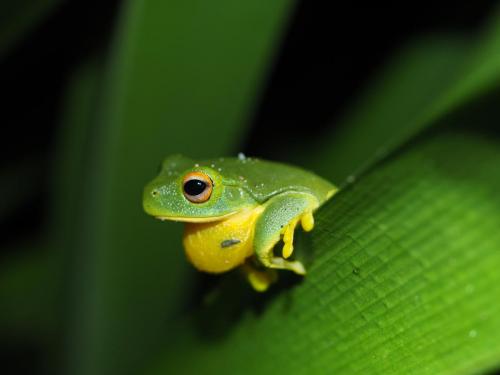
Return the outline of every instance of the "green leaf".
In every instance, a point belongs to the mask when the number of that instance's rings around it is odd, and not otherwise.
[[[322,137],[318,145],[307,152],[298,152],[305,155],[305,161],[296,161],[314,167],[318,172],[340,183],[349,177],[356,177],[385,156],[420,132],[442,119],[465,103],[483,95],[498,86],[500,79],[500,16],[496,14],[484,31],[474,38],[454,35],[442,36],[429,36],[417,41],[401,51],[386,67],[335,128],[332,134]],[[331,160],[332,166],[323,161]]]
[[[84,212],[86,202],[79,197],[89,188],[87,164],[91,157],[89,148],[96,130],[97,109],[101,99],[104,64],[102,55],[90,56],[76,68],[67,85],[64,102],[62,106],[64,110],[61,122],[61,129],[58,135],[57,144],[54,160],[54,172],[51,185],[53,208],[51,226],[51,239],[56,247],[64,252],[66,248],[71,248],[80,240],[79,216]]]
[[[265,300],[263,296],[258,303],[225,290],[209,307],[203,308],[177,326],[178,337],[165,351],[164,363],[155,373],[219,374],[223,373],[258,374],[284,373],[307,374],[337,373],[342,374],[441,374],[476,373],[500,365],[500,348],[497,344],[500,336],[500,253],[497,248],[500,243],[500,197],[497,192],[500,181],[500,138],[488,136],[484,129],[478,130],[477,116],[464,120],[461,113],[449,126],[426,134],[370,171],[358,181],[334,197],[317,215],[317,226],[311,234],[313,242],[307,250],[315,255],[304,281]],[[219,321],[226,322],[215,333],[203,328]],[[499,119],[498,113],[485,124]]]
[[[227,0],[214,2],[192,1],[156,2],[131,0],[123,10],[112,47],[95,128],[89,141],[85,170],[79,171],[83,186],[73,195],[82,202],[75,220],[80,235],[70,248],[75,250],[75,278],[70,333],[69,374],[90,374],[137,373],[158,349],[158,343],[170,334],[165,321],[183,308],[191,290],[193,272],[185,262],[180,243],[180,226],[165,226],[144,214],[140,205],[143,185],[155,175],[158,164],[166,155],[177,152],[189,153],[193,157],[223,155],[237,149],[257,93],[291,6],[291,0],[236,2]]]
[[[66,110],[63,122],[67,127],[61,132],[54,176],[52,201],[56,203],[50,213],[51,218],[46,226],[48,232],[37,239],[8,251],[0,269],[0,303],[2,307],[0,315],[0,329],[16,335],[20,334],[33,336],[44,341],[43,349],[46,354],[54,349],[54,341],[48,338],[52,336],[59,336],[62,328],[66,322],[64,317],[60,317],[68,298],[64,294],[66,282],[72,279],[66,267],[74,261],[67,249],[71,249],[79,237],[79,228],[75,225],[76,219],[82,210],[82,202],[75,198],[81,191],[83,183],[82,172],[86,160],[85,153],[91,127],[94,120],[92,114],[97,103],[98,86],[101,65],[97,58],[83,63],[76,71],[68,86],[64,106]],[[42,173],[36,159],[28,159],[5,179],[2,192],[6,198],[1,211],[11,212],[16,209],[19,203],[34,194],[30,187],[37,185],[32,183]]]
[[[23,35],[31,30],[49,14],[52,10],[61,0],[17,0],[15,1],[3,1],[0,6],[0,61],[8,52],[9,48],[21,39]]]
[[[57,310],[58,294],[60,290],[60,282],[61,278],[60,271],[53,259],[47,256],[46,245],[38,243],[29,243],[15,249],[22,256],[12,256],[4,258],[0,272],[0,304],[2,308],[0,312],[0,332],[16,335],[45,337],[54,331],[58,323],[56,315]]]

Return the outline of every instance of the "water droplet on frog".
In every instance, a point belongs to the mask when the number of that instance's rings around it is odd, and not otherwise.
[[[353,267],[352,273],[355,275],[359,275],[360,273],[360,269],[356,267],[354,269]]]

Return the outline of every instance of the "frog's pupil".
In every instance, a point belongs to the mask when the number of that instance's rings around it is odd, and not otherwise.
[[[197,179],[193,179],[188,181],[184,184],[184,190],[188,195],[192,196],[196,196],[202,193],[206,189],[207,185],[205,182]]]

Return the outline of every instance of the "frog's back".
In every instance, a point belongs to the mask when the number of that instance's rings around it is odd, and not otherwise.
[[[326,200],[337,190],[333,184],[311,172],[305,170],[301,168],[280,163],[268,161],[262,159],[241,157],[236,158],[222,158],[207,160],[202,163],[208,165],[217,170],[223,175],[226,184],[235,185],[240,185],[252,195],[258,202],[263,202],[274,196],[283,192],[290,191],[305,192],[314,195],[318,200],[320,204]]]

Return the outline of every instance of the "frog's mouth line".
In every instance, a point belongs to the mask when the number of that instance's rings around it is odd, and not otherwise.
[[[197,223],[203,223],[219,221],[224,219],[235,214],[237,212],[233,212],[228,214],[220,216],[212,217],[185,217],[163,216],[155,216],[155,218],[160,220],[163,221],[167,220],[172,221],[182,222]]]

